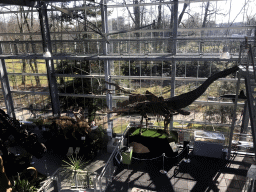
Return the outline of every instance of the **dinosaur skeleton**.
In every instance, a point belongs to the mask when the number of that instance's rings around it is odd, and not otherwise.
[[[191,113],[182,109],[191,104],[204,93],[209,86],[217,79],[226,77],[226,76],[239,70],[238,65],[233,67],[217,73],[211,76],[200,86],[192,91],[170,98],[166,99],[162,97],[158,97],[148,91],[147,90],[145,95],[135,94],[131,94],[129,97],[129,101],[125,101],[119,104],[122,107],[111,111],[108,111],[108,113],[130,113],[128,114],[134,113],[138,113],[142,116],[141,121],[142,126],[143,118],[147,118],[147,114],[159,115],[164,117],[164,129],[168,134],[168,125],[170,122],[173,115],[181,114],[184,115],[188,115]],[[105,82],[115,86],[116,88],[121,89],[119,86],[113,83]]]

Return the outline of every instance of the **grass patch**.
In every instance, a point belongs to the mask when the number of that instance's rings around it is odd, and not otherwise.
[[[155,126],[164,127],[164,121],[162,121],[156,122],[158,121],[154,122],[154,124]],[[173,122],[173,126],[177,126],[182,125],[177,122]],[[185,125],[184,123],[183,127]]]
[[[167,138],[167,134],[162,132],[162,130],[160,131],[161,130],[157,131],[159,130],[146,129],[142,128],[142,136],[149,137],[150,137],[154,138],[155,137],[164,139]],[[139,135],[140,129],[136,129],[131,135],[132,136]]]
[[[36,86],[36,82],[35,77],[31,76],[25,76],[25,85],[22,85],[22,75],[8,75],[9,81],[10,86],[13,87],[17,88],[18,87],[22,87],[20,88],[24,87],[24,89],[27,85],[28,88],[32,86]],[[41,86],[42,87],[48,86],[48,80],[46,76],[39,76],[39,78]]]
[[[124,122],[120,123],[122,122],[117,122],[116,124],[115,122],[113,129],[113,133],[119,133],[119,134],[124,132],[126,129],[129,123],[130,122]]]
[[[170,135],[167,135],[165,131],[162,129],[150,129],[142,128],[142,135],[140,136],[154,138],[164,139],[168,139],[168,142],[177,142],[178,140],[178,133],[176,131],[172,131],[171,130]],[[140,135],[139,132],[140,132],[140,128],[130,128],[128,134],[130,135],[128,136],[133,136]]]

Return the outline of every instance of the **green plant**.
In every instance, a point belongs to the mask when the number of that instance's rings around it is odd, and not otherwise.
[[[77,155],[74,157],[72,154],[69,158],[68,156],[69,162],[64,160],[61,160],[66,164],[62,165],[62,166],[64,170],[62,171],[66,173],[66,177],[70,178],[69,177],[71,176],[75,181],[75,186],[78,187],[77,174],[78,171],[83,171],[83,167],[84,169],[87,162],[84,161],[83,157],[77,157]]]
[[[26,120],[31,121],[37,126],[42,126],[44,123],[44,119],[41,117],[38,118],[28,119]]]
[[[106,130],[101,127],[103,126],[99,126],[98,128],[90,133],[89,136],[90,137],[92,141],[91,146],[92,148],[91,149],[95,152],[99,151],[97,150],[101,150],[103,149],[107,146],[108,140],[108,138]]]
[[[23,180],[17,179],[19,180],[14,181],[14,185],[13,188],[12,188],[14,192],[33,192],[37,191],[36,187],[29,183],[30,182],[24,179]]]
[[[62,160],[65,164],[61,166],[65,169],[64,170],[68,171],[72,170],[70,171],[78,171],[82,170],[85,166],[87,162],[84,161],[83,157],[77,157],[77,154],[75,157],[72,155],[69,157],[68,158],[69,162],[64,160]]]

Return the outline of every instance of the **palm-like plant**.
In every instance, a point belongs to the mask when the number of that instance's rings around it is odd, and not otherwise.
[[[87,162],[84,161],[83,157],[77,157],[77,154],[75,157],[72,155],[68,157],[69,162],[64,160],[61,160],[66,164],[61,166],[66,170],[70,170],[75,171],[83,170],[81,169],[84,168]]]
[[[77,155],[74,157],[72,154],[69,158],[68,156],[69,163],[68,161],[62,160],[62,161],[66,164],[62,165],[63,169],[63,172],[65,172],[67,177],[68,177],[72,176],[75,180],[75,184],[77,188],[78,187],[77,176],[77,172],[79,171],[83,171],[87,162],[85,161],[84,161],[83,157],[77,157]]]

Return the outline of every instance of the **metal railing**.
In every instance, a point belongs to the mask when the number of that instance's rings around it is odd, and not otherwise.
[[[56,170],[52,175],[53,176],[48,177],[48,179],[42,183],[44,184],[36,191],[39,192],[46,192],[57,191],[59,192],[60,190],[60,186],[58,186],[58,180],[57,182],[59,170],[62,168],[60,168]]]
[[[84,171],[77,172],[76,176],[74,173],[70,175],[71,174],[68,175],[64,172],[62,168],[58,169],[49,179],[45,181],[43,185],[38,191],[39,192],[47,192],[56,191],[61,192],[61,190],[68,189],[90,189],[94,191],[95,192],[104,192],[112,181],[113,180],[113,176],[117,168],[117,167],[114,162],[116,157],[116,155],[123,146],[125,136],[130,128],[137,124],[133,123],[134,124],[129,124],[118,141],[116,146],[113,151],[105,166],[99,175],[96,174],[98,173],[91,173]],[[179,129],[178,131],[192,132],[195,130],[183,130]],[[158,129],[159,127],[152,126],[151,128],[149,125],[149,129]]]
[[[75,175],[75,172],[70,173],[70,172],[66,173],[62,167],[58,169],[45,181],[41,187],[37,192],[61,192],[61,190],[70,189],[91,189],[95,191],[105,191],[108,185],[108,184],[112,182],[112,177],[116,169],[113,162],[115,155],[118,151],[122,145],[124,138],[123,136],[126,134],[130,127],[130,125],[128,125],[121,138],[118,142],[110,157],[105,166],[99,176],[97,173],[93,172],[93,173],[85,171],[78,171]]]
[[[69,189],[94,189],[95,183],[95,181],[97,177],[97,173],[93,173],[85,171],[72,171],[66,172],[64,168],[59,168],[45,181],[41,187],[37,192],[61,192],[62,190]]]
[[[114,158],[116,157],[116,153],[118,153],[118,152],[122,146],[124,141],[124,137],[129,129],[130,129],[130,124],[129,124],[126,129],[123,133],[121,138],[118,142],[112,153],[105,166],[100,174],[96,179],[94,183],[94,192],[100,191],[101,192],[105,191],[110,183],[112,182],[113,176],[115,172],[117,167],[114,164]]]

